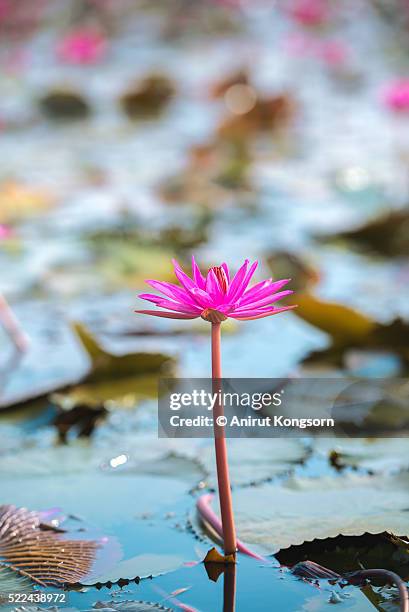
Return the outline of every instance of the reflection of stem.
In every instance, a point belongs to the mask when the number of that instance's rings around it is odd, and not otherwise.
[[[18,351],[23,352],[28,348],[28,340],[21,328],[10,307],[4,297],[0,293],[0,321],[10,337]]]
[[[230,563],[226,565],[224,573],[224,580],[223,603],[223,612],[234,612],[235,608],[236,579],[236,563]]]
[[[216,402],[213,409],[214,429],[216,460],[221,515],[223,531],[224,550],[225,554],[235,554],[236,550],[236,539],[229,474],[227,448],[224,427],[216,423],[217,417],[224,416],[223,406],[221,402]],[[221,323],[212,323],[211,330],[212,364],[213,393],[218,394],[221,389],[221,351],[220,347],[221,339]]]

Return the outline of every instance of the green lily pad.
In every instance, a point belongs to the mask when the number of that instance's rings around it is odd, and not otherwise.
[[[250,496],[246,490],[241,489],[235,490],[233,499],[238,533],[243,541],[259,545],[272,552],[276,552],[280,549],[316,539],[323,539],[340,535],[355,536],[368,532],[374,534],[387,531],[403,536],[409,532],[409,471],[393,475],[359,475],[355,473],[344,474],[337,477],[301,478],[295,477],[275,486],[267,484],[253,489]]]
[[[239,486],[256,484],[272,478],[280,474],[288,473],[298,464],[307,458],[308,452],[307,448],[300,440],[272,439],[228,439],[228,451],[231,481],[233,486]],[[217,482],[214,447],[213,440],[205,446],[197,450],[197,458],[209,474],[207,481],[210,486],[216,488]]]
[[[84,586],[105,585],[108,583],[114,584],[124,580],[132,580],[158,576],[177,569],[182,566],[184,561],[183,557],[176,554],[141,554],[129,559],[126,559],[117,564],[112,570],[107,573],[96,576],[89,580],[84,581]]]
[[[354,439],[342,438],[332,439],[325,438],[315,440],[314,446],[314,450],[320,454],[326,455],[334,466],[340,469],[347,467],[362,468],[368,470],[379,472],[387,472],[393,470],[405,469],[409,468],[409,438],[390,438],[368,439],[356,438]]]

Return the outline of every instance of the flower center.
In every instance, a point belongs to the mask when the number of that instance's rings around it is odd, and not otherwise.
[[[217,278],[222,292],[226,295],[228,287],[228,282],[226,274],[223,268],[219,266],[215,266],[210,269],[213,271]]]

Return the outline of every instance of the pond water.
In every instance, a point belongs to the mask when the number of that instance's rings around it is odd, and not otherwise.
[[[159,370],[147,372],[144,359],[127,377],[118,356],[130,353],[159,353],[172,362],[172,374],[202,378],[210,373],[210,345],[207,322],[162,320],[134,315],[146,277],[174,281],[170,260],[176,256],[188,266],[192,252],[204,269],[225,260],[236,270],[246,257],[260,260],[257,278],[292,276],[296,295],[318,298],[314,316],[300,312],[244,323],[226,322],[223,335],[223,371],[226,376],[251,378],[355,375],[391,379],[408,376],[409,266],[407,240],[409,186],[407,176],[409,122],[405,113],[395,113],[381,102],[384,85],[409,70],[405,17],[377,11],[387,2],[310,2],[332,7],[322,23],[307,24],[294,8],[300,2],[98,2],[94,1],[42,3],[41,13],[27,19],[5,10],[4,41],[0,41],[1,85],[5,92],[0,103],[0,287],[31,343],[26,354],[16,357],[7,330],[0,326],[0,502],[37,510],[60,507],[71,533],[108,538],[87,584],[128,579],[129,585],[71,590],[63,607],[84,610],[99,606],[120,611],[124,601],[152,602],[165,608],[211,612],[218,610],[235,610],[324,611],[336,604],[343,610],[398,610],[395,590],[376,586],[363,588],[299,579],[272,556],[282,547],[338,536],[392,531],[399,536],[409,535],[408,440],[257,440],[241,447],[231,440],[231,465],[238,526],[249,545],[268,556],[266,564],[243,555],[214,582],[201,561],[215,543],[198,523],[195,507],[198,496],[215,488],[212,440],[158,440],[156,387]],[[349,337],[349,309],[327,322],[326,300],[357,311],[377,325],[377,335]],[[257,101],[255,114],[231,111],[231,87],[243,86],[240,70]],[[97,355],[109,353],[109,368],[101,375],[93,350],[75,326],[78,322],[98,343]],[[361,238],[343,235],[388,214],[399,216]],[[371,562],[387,567],[390,554],[379,545]],[[105,39],[101,49],[92,39],[95,29]],[[345,553],[349,560],[360,547],[356,543]],[[78,62],[77,44],[89,58]],[[20,0],[18,10],[28,11],[31,3]],[[79,36],[72,50],[66,36]],[[155,610],[145,603],[134,610]],[[407,568],[407,550],[400,566]]]

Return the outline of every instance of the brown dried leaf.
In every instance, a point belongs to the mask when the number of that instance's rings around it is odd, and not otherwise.
[[[99,546],[96,541],[67,539],[58,531],[42,523],[41,513],[9,505],[2,505],[0,509],[0,560],[12,570],[38,584],[60,586],[77,583],[89,573],[93,564]]]

